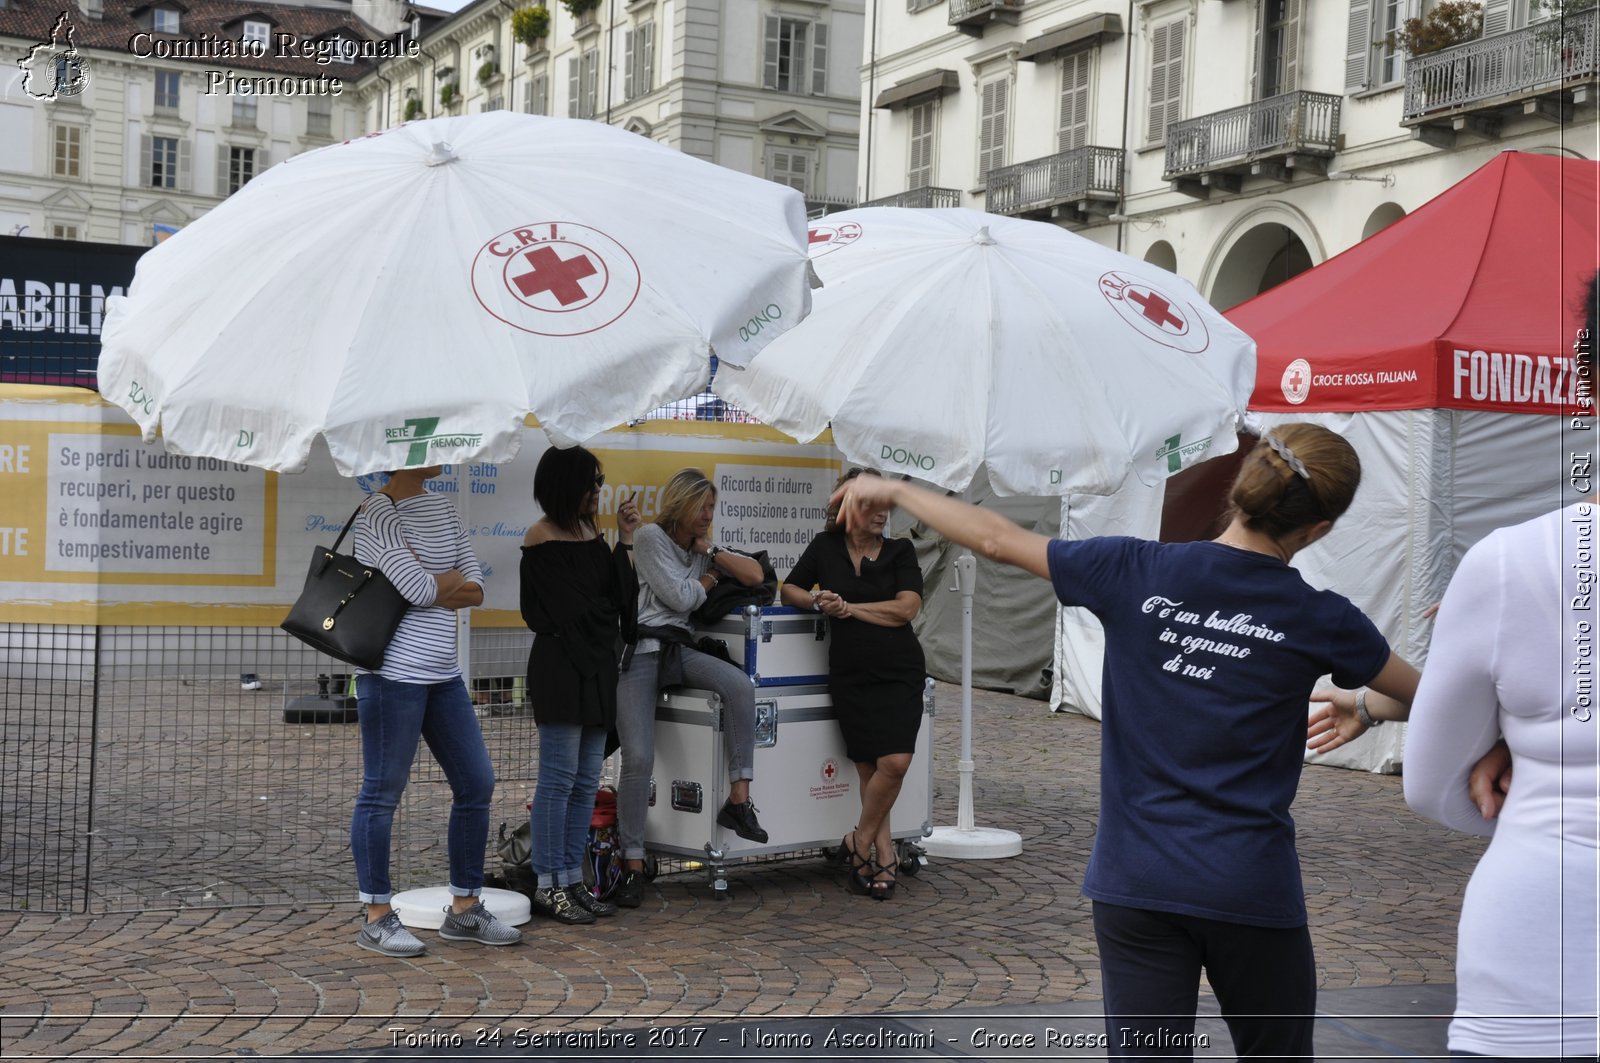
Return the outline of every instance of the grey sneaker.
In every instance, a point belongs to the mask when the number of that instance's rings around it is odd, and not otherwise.
[[[484,907],[481,901],[476,901],[471,908],[459,914],[446,907],[446,916],[439,930],[439,937],[451,940],[475,941],[492,946],[507,946],[519,943],[523,937],[521,931],[500,921]]]
[[[376,921],[364,923],[359,932],[357,942],[360,947],[392,957],[414,957],[425,952],[426,945],[403,925],[397,913],[391,910]]]

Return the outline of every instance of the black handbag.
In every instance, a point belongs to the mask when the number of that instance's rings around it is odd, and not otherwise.
[[[381,666],[389,643],[410,604],[375,566],[361,564],[354,556],[339,553],[339,548],[359,512],[359,505],[342,529],[332,548],[315,547],[303,589],[281,627],[296,638],[335,659],[373,671]]]

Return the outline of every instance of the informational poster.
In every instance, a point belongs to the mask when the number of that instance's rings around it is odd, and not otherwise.
[[[360,502],[384,483],[384,475],[341,478],[325,453],[302,475],[280,475],[230,462],[168,454],[159,441],[146,442],[123,412],[80,389],[0,388],[0,623],[276,626],[297,596],[314,549],[331,546]],[[647,522],[658,517],[660,491],[679,468],[698,468],[719,488],[712,538],[721,546],[753,553],[765,549],[781,577],[824,523],[826,502],[841,465],[831,443],[796,444],[764,426],[690,421],[648,421],[602,434],[590,443],[606,474],[598,521],[603,534],[613,539],[617,506],[632,497]],[[426,487],[453,499],[485,574],[485,605],[472,613],[475,627],[520,627],[518,576],[522,538],[540,513],[532,497],[533,473],[549,442],[539,428],[529,425],[519,457],[505,464],[474,463],[448,467]]]

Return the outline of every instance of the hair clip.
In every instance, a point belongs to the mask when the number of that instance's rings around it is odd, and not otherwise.
[[[1304,464],[1293,452],[1290,448],[1276,437],[1269,433],[1263,437],[1264,441],[1280,456],[1293,472],[1306,481],[1310,482],[1310,475]]]

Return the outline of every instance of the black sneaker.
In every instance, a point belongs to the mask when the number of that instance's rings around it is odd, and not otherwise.
[[[534,911],[564,924],[593,924],[597,917],[580,907],[574,899],[569,887],[557,887],[550,889],[537,889],[531,899],[531,906]]]
[[[624,871],[611,894],[612,903],[618,907],[641,908],[644,875],[641,871]]]
[[[571,885],[565,888],[574,902],[581,908],[593,915],[599,917],[605,917],[614,916],[618,911],[617,905],[596,897],[586,885],[580,883]]]
[[[716,821],[720,826],[734,831],[740,837],[761,844],[767,843],[769,835],[761,828],[757,816],[757,810],[752,801],[748,800],[741,804],[725,803],[719,812]]]

